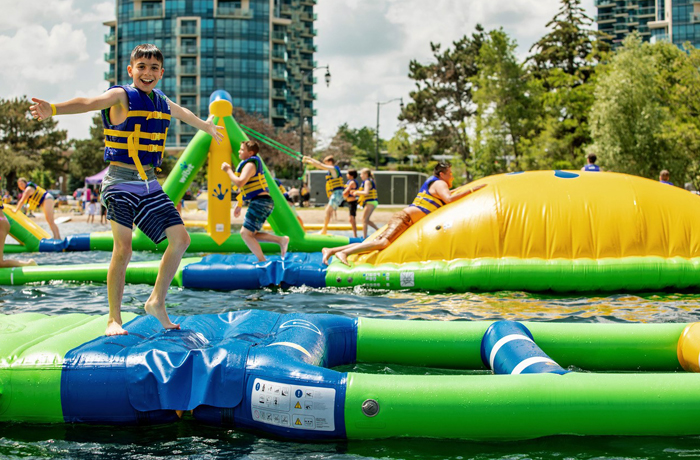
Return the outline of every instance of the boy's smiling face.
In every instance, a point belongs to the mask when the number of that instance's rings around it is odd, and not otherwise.
[[[163,76],[164,70],[160,62],[155,58],[139,57],[132,64],[127,67],[129,76],[133,78],[134,86],[144,92],[149,93],[153,90],[158,82]]]

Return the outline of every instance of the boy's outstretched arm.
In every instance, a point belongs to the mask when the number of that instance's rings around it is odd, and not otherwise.
[[[213,122],[213,117],[211,117],[205,121],[196,116],[188,109],[180,106],[172,101],[168,100],[170,107],[172,116],[190,125],[211,135],[214,140],[219,144],[223,138],[223,133],[224,127],[215,125]]]
[[[53,105],[47,101],[36,98],[30,99],[35,103],[29,107],[32,116],[40,121],[47,119],[54,115],[65,114],[75,114],[106,109],[116,105],[120,105],[125,108],[128,107],[128,98],[126,92],[120,88],[113,88],[98,96],[89,98],[75,98],[65,102],[58,103]]]
[[[305,155],[302,160],[302,162],[306,164],[310,164],[318,168],[324,169],[332,171],[335,170],[334,166],[328,165],[325,164],[315,159]]]

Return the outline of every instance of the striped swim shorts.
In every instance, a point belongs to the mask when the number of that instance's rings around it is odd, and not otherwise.
[[[259,232],[267,219],[271,214],[274,209],[274,202],[270,196],[265,195],[263,196],[259,196],[251,200],[244,219],[243,227],[254,233]]]
[[[137,180],[126,182],[119,182],[104,188],[101,197],[102,203],[107,209],[106,218],[130,229],[135,225],[155,243],[157,244],[166,239],[165,229],[177,225],[183,225],[182,219],[170,198],[165,193],[155,178],[147,183],[143,181],[138,181],[138,173],[134,172]],[[119,175],[130,175],[130,171],[120,168]],[[108,174],[112,174],[112,166]]]

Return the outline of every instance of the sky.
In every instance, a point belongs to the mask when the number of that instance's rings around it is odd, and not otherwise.
[[[557,0],[387,0],[319,0],[315,8],[317,14],[316,59],[319,66],[329,65],[332,77],[327,88],[323,78],[324,70],[316,70],[318,83],[314,89],[318,96],[315,106],[318,112],[314,120],[320,145],[327,143],[341,124],[346,123],[352,128],[377,127],[377,103],[402,98],[406,104],[416,84],[407,77],[411,59],[427,65],[432,61],[430,42],[441,43],[444,49],[460,38],[473,32],[478,22],[487,30],[501,27],[519,44],[518,55],[524,58],[532,44],[547,32],[546,23],[553,18],[561,5]],[[107,88],[103,73],[109,69],[103,58],[108,49],[103,37],[108,31],[103,22],[115,19],[115,0],[44,0],[34,1],[0,0],[0,61],[6,65],[0,66],[0,98],[6,99],[24,96],[58,102],[77,97],[98,95]],[[88,138],[92,114],[57,117],[60,129],[68,130],[69,138]],[[380,106],[380,137],[390,139],[398,128],[399,100]],[[582,0],[582,4],[589,16],[595,16],[594,0]]]

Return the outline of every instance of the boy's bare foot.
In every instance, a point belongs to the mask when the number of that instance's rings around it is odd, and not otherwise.
[[[282,259],[284,259],[285,255],[286,255],[289,242],[289,237],[287,236],[283,236],[282,238],[282,242],[280,245],[280,254]]]
[[[148,303],[143,307],[148,314],[157,318],[165,329],[180,329],[180,325],[172,323],[169,318],[165,310],[165,304],[157,305],[149,305]]]
[[[38,265],[36,261],[34,259],[30,259],[22,264],[25,266],[36,266]]]
[[[127,335],[128,335],[128,332],[124,329],[123,329],[122,325],[114,321],[108,321],[108,325],[105,334],[106,336]]]
[[[342,251],[341,251],[335,254],[336,256],[343,264],[348,265],[349,265],[347,258],[349,256]]]
[[[322,248],[322,256],[323,254],[322,262],[327,265],[329,264],[329,259],[332,255],[331,250],[331,248]]]

